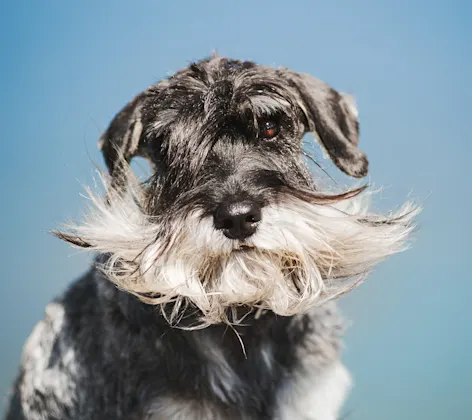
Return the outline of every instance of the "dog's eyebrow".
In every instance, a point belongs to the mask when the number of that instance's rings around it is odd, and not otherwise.
[[[248,103],[249,101],[251,107],[256,114],[270,114],[276,112],[285,111],[290,108],[291,105],[290,102],[285,99],[271,96],[267,95],[253,95],[248,98]]]

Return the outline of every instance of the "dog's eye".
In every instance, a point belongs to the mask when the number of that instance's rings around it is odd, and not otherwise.
[[[275,137],[279,133],[280,129],[279,125],[274,121],[270,120],[265,120],[260,124],[259,133],[259,137],[269,139]]]

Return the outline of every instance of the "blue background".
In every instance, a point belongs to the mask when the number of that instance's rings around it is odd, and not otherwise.
[[[60,223],[80,215],[85,206],[82,184],[92,183],[95,164],[103,166],[96,144],[99,134],[124,103],[148,85],[217,49],[221,54],[310,73],[357,97],[361,123],[361,147],[371,159],[370,180],[377,186],[386,186],[376,205],[383,210],[396,207],[410,195],[426,207],[419,219],[421,226],[411,250],[382,264],[364,285],[340,301],[346,315],[354,323],[347,334],[345,360],[355,376],[356,386],[346,406],[352,420],[446,419],[472,419],[471,312],[472,282],[470,277],[471,197],[469,162],[472,148],[468,130],[472,116],[472,46],[472,2],[464,1],[273,1],[73,1],[3,1],[0,7],[0,108],[2,162],[0,166],[2,279],[0,286],[0,395],[5,395],[16,371],[24,340],[41,316],[47,302],[86,269],[90,257],[71,249],[47,233]],[[330,174],[342,179],[339,172],[331,167]]]

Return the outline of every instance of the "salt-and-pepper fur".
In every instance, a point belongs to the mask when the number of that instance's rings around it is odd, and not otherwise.
[[[367,158],[357,149],[359,132],[357,108],[353,99],[308,75],[215,56],[193,64],[135,97],[115,118],[99,142],[110,173],[102,176],[108,191],[104,198],[91,191],[91,206],[84,221],[55,234],[76,246],[97,252],[96,264],[63,295],[46,308],[46,317],[36,327],[25,345],[20,373],[14,388],[6,420],[48,420],[279,419],[336,420],[352,382],[339,358],[343,327],[332,301],[359,284],[380,261],[405,249],[418,208],[408,203],[392,214],[380,215],[369,211],[370,193],[363,188],[338,194],[320,192],[306,164],[301,139],[306,132],[314,132],[331,160],[346,174],[359,178],[367,174]],[[247,199],[257,202],[263,212],[255,234],[242,241],[227,238],[213,223],[213,216],[220,203]],[[135,178],[128,164],[135,155],[147,158],[153,171],[151,177],[143,183]],[[260,136],[263,121],[275,122],[280,132],[273,138]]]

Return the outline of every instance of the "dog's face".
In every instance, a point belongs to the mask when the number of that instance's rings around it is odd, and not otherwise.
[[[412,213],[408,207],[388,219],[369,214],[359,206],[361,189],[330,197],[319,193],[304,159],[302,137],[307,131],[315,132],[333,162],[348,175],[361,178],[367,174],[367,158],[357,149],[359,132],[356,107],[352,99],[311,76],[218,57],[214,57],[192,65],[141,93],[118,114],[102,137],[100,143],[110,174],[107,200],[94,198],[96,209],[91,212],[86,223],[75,228],[75,233],[58,235],[78,246],[88,247],[110,255],[103,269],[111,280],[148,303],[170,305],[169,320],[176,323],[189,307],[197,309],[202,322],[208,324],[234,320],[235,307],[268,309],[282,315],[291,315],[343,293],[383,258],[402,249],[411,228]],[[133,156],[146,157],[152,169],[152,176],[144,184],[136,181],[128,165]]]

